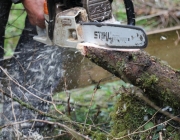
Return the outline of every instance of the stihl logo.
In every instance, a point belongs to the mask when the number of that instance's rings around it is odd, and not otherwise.
[[[112,39],[112,37],[110,37],[110,32],[103,32],[95,31],[94,34],[94,39],[102,39],[100,40],[106,39],[107,42],[109,39]]]
[[[110,43],[117,42],[119,42],[124,41],[122,42],[130,41],[130,38],[122,37],[118,35],[112,35],[111,32],[104,32],[94,31],[94,39],[100,39],[100,40],[109,42],[110,40]]]

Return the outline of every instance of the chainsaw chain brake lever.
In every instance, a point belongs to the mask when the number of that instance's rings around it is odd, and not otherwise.
[[[49,15],[48,28],[48,35],[50,40],[53,40],[53,34],[54,30],[55,18],[56,14],[55,7],[55,2],[56,4],[55,0],[47,0],[47,6]]]

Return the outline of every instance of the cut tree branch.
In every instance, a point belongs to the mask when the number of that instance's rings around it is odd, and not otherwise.
[[[81,51],[83,55],[90,59],[91,61],[100,66],[111,73],[120,78],[126,82],[128,82],[138,87],[144,91],[147,95],[146,96],[151,99],[156,99],[159,104],[158,105],[158,106],[162,106],[169,105],[169,106],[177,108],[179,106],[180,102],[180,72],[163,63],[163,62],[156,58],[152,56],[151,56],[144,51],[142,50],[130,52],[116,51],[112,51],[106,50],[90,47],[83,47]]]

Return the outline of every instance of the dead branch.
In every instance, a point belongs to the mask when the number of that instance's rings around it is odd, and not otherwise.
[[[176,108],[179,106],[180,95],[179,90],[180,92],[180,79],[179,81],[180,72],[163,63],[159,60],[156,58],[151,56],[144,51],[143,50],[131,52],[120,52],[104,50],[91,47],[84,47],[82,51],[83,54],[93,62],[120,78],[127,82],[129,82],[138,87],[144,91],[148,98],[152,98],[157,100],[161,105],[169,105]]]
[[[53,119],[56,119],[58,121],[59,120],[64,121],[70,121],[69,118],[67,118],[64,120],[62,116],[62,118],[60,117],[58,117],[54,115],[47,113],[46,113],[42,111],[37,109],[31,105],[27,103],[26,103],[21,100],[17,98],[12,96],[0,89],[0,92],[4,95],[19,103],[20,105],[26,107],[26,108],[34,111],[38,113],[47,117],[49,117]]]
[[[26,120],[18,122],[16,122],[12,123],[12,122],[3,126],[0,127],[1,129],[6,127],[18,124],[29,122],[39,122],[48,124],[52,125],[56,125],[63,128],[70,134],[74,137],[80,139],[84,140],[82,139],[90,140],[90,138],[89,138],[86,136],[85,136],[82,134],[78,132],[77,132],[71,128],[66,125],[62,124],[63,123],[49,121],[45,120],[33,119],[31,120]]]

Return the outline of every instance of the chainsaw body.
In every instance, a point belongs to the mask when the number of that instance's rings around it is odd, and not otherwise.
[[[122,25],[117,21],[114,18],[112,14],[111,1],[107,0],[84,0],[84,4],[79,0],[74,0],[70,5],[68,1],[63,1],[47,0],[48,10],[48,14],[45,14],[45,18],[46,30],[38,29],[38,36],[35,36],[34,39],[45,44],[52,45],[57,45],[61,47],[76,48],[79,44],[84,43],[90,43],[90,44],[105,48],[120,49],[136,49],[145,48],[147,45],[147,37],[145,33],[141,28],[134,26],[135,24],[134,8],[131,0],[124,0],[125,5],[127,10],[127,19],[128,25]]]

